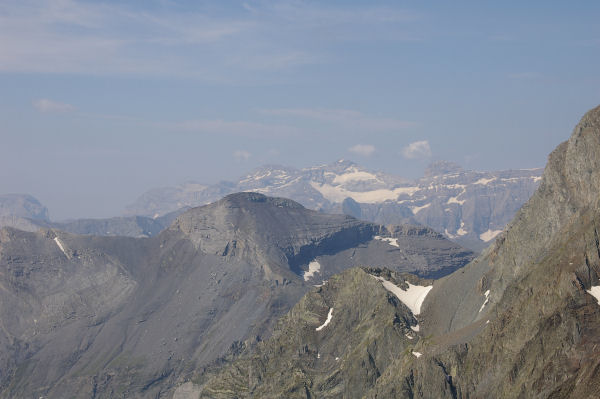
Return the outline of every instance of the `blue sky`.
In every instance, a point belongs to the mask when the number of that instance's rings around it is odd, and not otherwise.
[[[23,192],[32,194],[49,207],[52,219],[114,216],[146,189],[191,180],[208,183],[234,178],[266,162],[303,167],[346,158],[370,168],[410,177],[420,176],[428,163],[441,159],[454,161],[470,169],[490,170],[544,166],[548,153],[569,135],[582,113],[600,103],[600,3],[593,1],[565,2],[543,1],[522,2],[278,1],[51,1],[5,0],[0,3],[0,193]]]

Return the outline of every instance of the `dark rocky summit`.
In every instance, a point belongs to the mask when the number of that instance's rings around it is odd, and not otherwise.
[[[171,397],[176,387],[198,375],[198,370],[210,370],[227,358],[269,337],[277,320],[296,304],[306,292],[349,267],[366,264],[390,268],[397,272],[413,272],[425,277],[446,275],[468,263],[474,257],[471,253],[427,228],[410,226],[386,227],[359,221],[347,215],[329,215],[306,209],[294,201],[250,192],[230,195],[215,203],[190,210],[178,216],[169,228],[150,238],[111,237],[73,234],[50,228],[29,232],[6,228],[0,229],[0,398],[24,397],[47,398],[86,397],[102,398]]]
[[[275,398],[490,398],[597,398],[600,391],[600,126],[599,107],[587,112],[570,137],[551,154],[539,188],[528,203],[524,205],[499,239],[481,255],[467,266],[433,283],[420,307],[414,308],[414,294],[431,283],[379,269],[353,269],[331,278],[327,284],[308,293],[291,312],[280,321],[272,338],[218,369],[199,374],[184,388],[203,397],[226,398],[266,397]],[[397,294],[386,292],[373,275],[388,280],[386,287]],[[314,329],[328,319],[328,309],[333,309],[330,322],[320,331]]]

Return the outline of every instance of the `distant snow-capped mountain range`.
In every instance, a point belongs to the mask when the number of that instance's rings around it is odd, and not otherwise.
[[[132,204],[126,208],[126,215],[139,215],[157,218],[182,208],[193,207],[213,202],[228,194],[243,191],[255,191],[266,195],[290,198],[309,208],[329,213],[345,213],[361,219],[382,224],[416,223],[431,227],[451,239],[471,248],[482,249],[501,232],[517,211],[531,196],[541,180],[542,168],[486,172],[465,170],[458,165],[444,161],[436,162],[429,167],[422,178],[413,180],[390,174],[368,170],[350,161],[340,160],[332,164],[299,169],[275,165],[263,166],[233,182],[223,182],[213,185],[186,183],[173,187],[155,188],[143,194]]]

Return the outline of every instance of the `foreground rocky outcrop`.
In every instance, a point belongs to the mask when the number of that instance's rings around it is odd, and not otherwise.
[[[368,260],[375,265],[392,267],[396,272],[409,271],[426,276],[446,275],[469,262],[474,255],[429,229],[409,226],[390,228],[360,221],[345,215],[330,215],[308,210],[292,200],[268,197],[255,193],[232,194],[215,203],[188,211],[177,217],[169,228],[151,238],[108,237],[70,234],[56,229],[47,229],[32,233],[9,228],[0,229],[0,398],[26,397],[45,398],[88,397],[103,398],[170,397],[178,384],[196,375],[197,371],[216,364],[233,349],[243,346],[250,347],[269,336],[277,319],[291,309],[305,293],[331,276]]]
[[[576,127],[571,137],[551,154],[539,188],[531,199],[517,214],[501,237],[479,257],[467,266],[435,282],[417,311],[410,308],[411,299],[407,295],[413,287],[405,276],[394,279],[405,307],[398,313],[393,295],[387,293],[388,303],[383,305],[383,294],[370,274],[358,270],[346,271],[342,276],[330,279],[334,284],[308,294],[293,311],[284,318],[277,334],[256,350],[214,372],[196,380],[196,390],[206,397],[391,398],[451,398],[516,397],[539,398],[597,398],[600,390],[600,111],[599,107],[588,112]],[[336,308],[345,308],[350,299],[339,293],[353,289],[361,299],[362,293],[371,290],[374,302],[352,303],[352,311],[335,312]],[[348,363],[310,357],[316,351],[343,354],[338,358],[347,360],[352,352],[352,375],[347,372]],[[309,328],[323,321],[327,308],[333,308],[333,318],[326,334],[318,334]],[[402,336],[415,321],[420,325],[414,341],[408,342]],[[327,341],[328,333],[352,345],[343,350]],[[352,389],[355,379],[361,383],[361,389]],[[361,316],[371,321],[365,328]]]

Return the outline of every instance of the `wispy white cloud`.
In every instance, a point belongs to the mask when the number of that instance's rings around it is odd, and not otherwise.
[[[283,108],[281,109],[270,109],[260,110],[264,114],[274,116],[294,117],[328,122],[337,125],[359,129],[374,131],[397,130],[416,126],[414,122],[400,120],[395,118],[379,117],[370,116],[358,111],[343,109],[322,109],[300,108]]]
[[[408,159],[419,159],[430,158],[432,155],[432,153],[429,142],[426,140],[421,141],[417,141],[410,144],[403,148],[401,152],[404,157]]]
[[[250,158],[252,154],[249,152],[245,150],[236,150],[235,152],[234,150],[233,156],[238,162],[245,161],[246,161]]]
[[[0,72],[35,72],[95,74],[178,74],[196,74],[201,75],[204,71],[197,47],[208,47],[236,36],[251,29],[254,22],[236,19],[212,17],[198,12],[184,12],[169,8],[150,11],[132,10],[122,3],[82,2],[67,0],[49,2],[36,0],[7,0],[0,5]]]
[[[83,2],[72,0],[47,1],[41,0],[3,0],[0,5],[0,72],[59,73],[104,75],[122,74],[183,76],[212,80],[226,80],[238,75],[233,71],[245,71],[249,74],[258,70],[268,72],[327,62],[330,52],[323,50],[323,44],[342,38],[346,40],[374,40],[373,35],[389,39],[407,34],[395,32],[395,27],[416,19],[414,14],[392,7],[365,6],[361,7],[338,7],[315,3],[292,1],[259,1],[243,3],[239,8],[246,12],[232,13],[218,7],[178,7],[176,2],[160,2],[152,7],[138,7],[126,2]],[[374,25],[385,28],[373,30]]]
[[[358,144],[349,148],[348,150],[358,155],[365,156],[370,156],[375,152],[375,148],[373,145],[367,144]]]
[[[41,112],[68,112],[76,110],[73,105],[50,100],[48,99],[37,99],[32,102],[32,104],[35,108]]]

